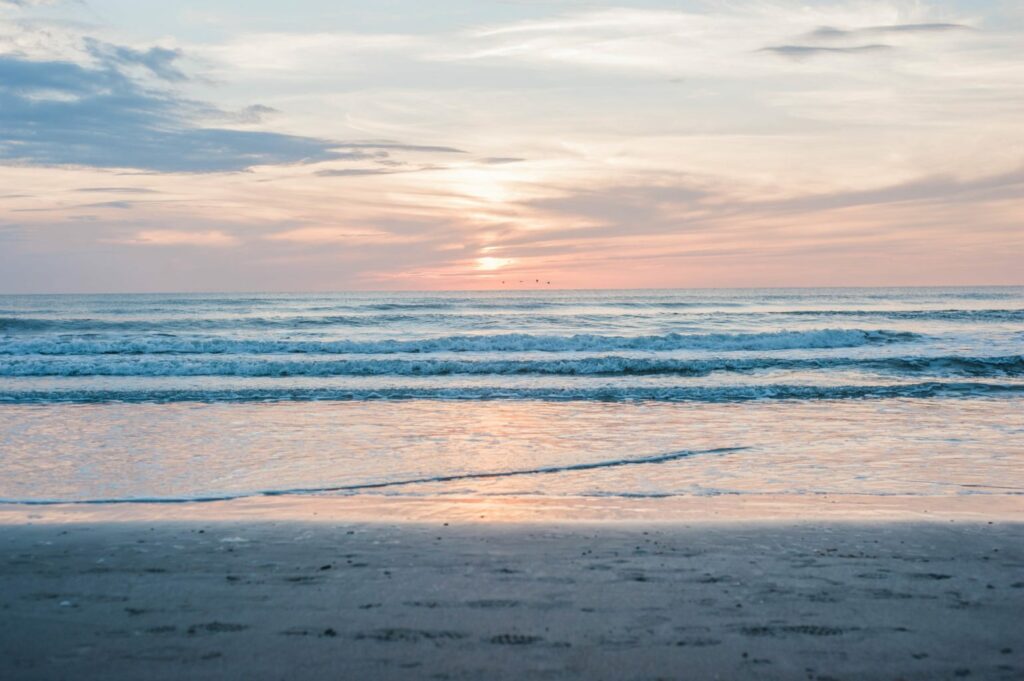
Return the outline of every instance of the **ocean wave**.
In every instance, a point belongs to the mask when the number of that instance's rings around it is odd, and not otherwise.
[[[384,354],[452,352],[549,352],[637,350],[658,351],[678,350],[759,351],[801,349],[844,348],[915,341],[923,337],[918,334],[898,331],[845,329],[802,330],[739,334],[720,333],[702,334],[670,334],[641,336],[612,336],[585,334],[566,336],[520,334],[468,335],[402,340],[391,339],[372,341],[342,340],[247,340],[210,337],[147,336],[132,338],[35,337],[0,340],[0,355],[203,354]]]
[[[910,310],[872,310],[868,309],[854,310],[799,310],[773,311],[768,314],[783,316],[813,317],[877,318],[899,320],[944,321],[985,322],[1024,321],[1024,309],[976,309]]]
[[[793,317],[798,319],[819,318],[874,319],[904,321],[993,322],[1024,322],[1024,309],[948,310],[792,310],[738,312],[662,312],[570,311],[566,313],[530,314],[525,307],[522,314],[495,314],[494,310],[483,312],[427,312],[420,310],[401,312],[371,312],[344,314],[304,314],[294,313],[265,316],[181,316],[116,319],[12,316],[0,317],[0,334],[58,333],[138,333],[168,331],[191,332],[214,330],[254,329],[297,330],[336,327],[368,327],[405,324],[451,325],[457,324],[466,328],[500,328],[527,322],[532,325],[556,325],[582,327],[614,326],[626,323],[652,323],[693,322],[709,318],[741,321]]]
[[[75,377],[98,376],[141,377],[181,377],[204,376],[239,377],[424,376],[472,375],[613,376],[638,376],[667,375],[697,377],[718,373],[749,373],[769,370],[788,371],[853,370],[886,374],[982,377],[1008,377],[1024,375],[1024,355],[985,357],[941,356],[927,357],[855,358],[719,358],[703,360],[665,358],[606,356],[566,359],[518,360],[407,359],[301,360],[240,356],[177,356],[173,357],[123,356],[39,356],[10,358],[0,363],[0,377]]]
[[[610,306],[616,308],[658,309],[743,307],[746,301],[701,299],[681,300],[669,297],[601,296],[560,297],[556,296],[484,296],[466,297],[391,298],[349,298],[323,299],[300,296],[288,296],[269,298],[222,298],[192,297],[153,299],[132,296],[93,301],[109,314],[136,314],[140,310],[166,312],[187,309],[192,311],[229,309],[239,311],[279,308],[283,305],[293,305],[306,311],[350,313],[354,312],[431,311],[447,312],[470,309],[489,310],[522,310],[555,309],[571,307]],[[17,311],[0,308],[0,314]]]
[[[617,308],[656,309],[708,308],[728,308],[741,307],[748,304],[740,301],[706,300],[693,300],[687,301],[652,298],[647,299],[627,298],[593,298],[563,299],[542,297],[523,298],[479,297],[473,298],[432,299],[403,301],[344,303],[318,306],[310,309],[321,311],[352,310],[381,311],[449,311],[461,309],[504,310],[537,310],[593,306]]]
[[[718,386],[622,386],[529,388],[500,386],[355,388],[338,387],[308,388],[292,387],[221,389],[102,389],[0,390],[0,403],[18,404],[91,403],[108,402],[141,403],[201,402],[360,401],[393,400],[497,401],[502,400],[631,402],[635,401],[724,403],[763,400],[826,400],[924,398],[1010,397],[1024,395],[1024,384],[931,381],[910,384],[864,385],[792,385],[782,384]]]
[[[192,317],[133,319],[59,318],[35,317],[0,317],[0,333],[13,334],[31,332],[50,332],[61,333],[84,332],[127,332],[221,330],[240,329],[297,329],[326,326],[367,326],[410,321],[409,315],[321,315],[323,316],[217,317],[196,318]],[[421,321],[413,317],[412,321]]]
[[[525,321],[532,326],[547,325],[579,327],[611,327],[633,323],[658,322],[659,318],[639,313],[609,312],[591,312],[560,314],[538,314],[525,311],[512,314],[496,314],[492,312],[377,312],[340,315],[310,315],[298,314],[267,316],[213,316],[203,317],[181,316],[138,318],[114,318],[0,317],[0,334],[31,334],[48,333],[63,334],[84,333],[140,333],[173,331],[184,332],[248,330],[298,330],[337,327],[373,327],[389,325],[425,325],[482,329],[520,328]]]

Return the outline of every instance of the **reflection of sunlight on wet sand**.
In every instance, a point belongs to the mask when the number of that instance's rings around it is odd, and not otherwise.
[[[969,522],[990,521],[1024,522],[1024,496],[1006,495],[924,497],[918,496],[766,495],[642,499],[507,497],[437,497],[431,498],[383,497],[378,495],[252,498],[220,502],[176,504],[66,505],[40,507],[0,504],[0,525],[35,523],[135,522],[186,522],[285,521],[346,523],[410,522],[415,523],[598,523],[605,528],[610,523],[653,525],[658,523],[733,524],[822,521],[902,522],[929,521]]]
[[[83,499],[194,498],[198,496],[241,496],[268,491],[350,487],[341,493],[423,497],[512,496],[649,498],[669,494],[711,499],[717,495],[923,495],[931,497],[1005,494],[1024,490],[1023,418],[1014,401],[958,400],[768,402],[740,404],[553,402],[452,402],[440,401],[208,404],[52,405],[43,410],[24,405],[0,408],[0,466],[11,473],[0,480],[0,499]],[[657,464],[628,461],[684,450],[697,454]],[[606,462],[627,462],[562,472],[543,472],[544,468]],[[472,477],[447,481],[409,482],[464,474]],[[532,471],[511,477],[487,477],[491,472]],[[727,447],[747,448],[720,454],[700,453]]]

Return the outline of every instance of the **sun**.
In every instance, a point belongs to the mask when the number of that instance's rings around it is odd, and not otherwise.
[[[514,259],[493,257],[481,257],[476,259],[475,264],[475,269],[482,271],[492,271],[500,269],[514,263]]]

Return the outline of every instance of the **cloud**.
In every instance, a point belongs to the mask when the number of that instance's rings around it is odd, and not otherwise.
[[[305,227],[271,234],[266,236],[267,240],[301,243],[325,244],[342,242],[356,244],[387,243],[398,241],[408,240],[408,238],[378,230],[356,230],[332,227]]]
[[[583,217],[595,223],[604,223],[609,221],[634,222],[640,223],[655,220],[667,207],[677,211],[680,207],[691,208],[714,195],[711,191],[693,182],[693,184],[665,185],[633,185],[606,187],[595,190],[578,190],[559,197],[535,199],[528,202],[531,207],[546,211]]]
[[[90,67],[66,61],[32,61],[8,55],[0,57],[0,160],[42,165],[68,165],[107,168],[131,168],[160,172],[201,172],[240,171],[259,165],[324,161],[335,158],[333,141],[278,133],[195,127],[190,120],[207,106],[176,97],[173,93],[145,88],[113,66]]]
[[[86,36],[85,43],[87,51],[101,62],[111,66],[141,66],[155,76],[166,81],[175,82],[187,80],[187,76],[175,66],[174,62],[183,55],[180,50],[164,48],[158,46],[143,50],[103,42]]]
[[[85,187],[76,189],[77,192],[90,193],[108,193],[131,194],[149,194],[162,193],[157,190],[139,187]]]
[[[314,174],[320,177],[350,177],[361,176],[384,175],[396,174],[411,171],[403,170],[391,170],[383,168],[346,168],[344,169],[327,169],[318,171]]]
[[[118,201],[108,201],[77,205],[73,208],[111,208],[125,210],[133,208],[139,202],[122,200]]]
[[[713,254],[736,256],[769,248],[794,254],[800,249],[820,248],[838,258],[836,243],[864,244],[898,241],[912,247],[920,237],[918,223],[925,222],[940,244],[943,230],[960,234],[965,216],[982,215],[965,234],[985,232],[1000,240],[1020,230],[1012,206],[1006,219],[1000,206],[1009,207],[1024,190],[1024,166],[1009,171],[966,178],[943,175],[930,175],[867,189],[811,193],[775,199],[746,197],[723,179],[679,177],[674,184],[606,186],[598,189],[568,189],[560,196],[520,202],[520,214],[553,227],[540,230],[506,230],[489,242],[505,257],[514,257],[525,263],[555,257],[566,268],[574,261],[639,260]]]
[[[914,180],[866,190],[833,192],[777,201],[747,204],[751,208],[768,208],[791,213],[810,211],[821,211],[861,206],[875,206],[913,202],[932,201],[938,203],[966,203],[983,199],[1009,199],[1019,197],[1024,189],[1024,166],[1014,170],[967,179],[960,179],[947,175],[928,175]]]
[[[345,177],[366,176],[383,175],[404,174],[435,170],[442,170],[446,167],[433,165],[410,168],[395,169],[395,165],[400,166],[405,165],[400,163],[383,161],[385,162],[378,162],[386,167],[376,168],[360,168],[326,169],[318,171],[314,174],[320,177]]]
[[[261,122],[273,114],[279,113],[277,109],[265,105],[255,104],[246,107],[236,115],[237,120],[242,123],[257,123]]]
[[[448,146],[406,144],[388,141],[382,141],[378,142],[371,142],[345,143],[341,146],[351,149],[385,149],[415,152],[448,153],[462,154],[467,152],[461,149]]]
[[[480,159],[480,163],[488,165],[500,165],[524,162],[527,159],[515,157],[488,157]]]
[[[26,7],[50,5],[58,4],[65,1],[65,0],[0,0],[0,6],[7,5],[17,7]],[[84,0],[67,0],[73,2],[82,3]]]
[[[973,30],[973,28],[964,24],[948,23],[920,23],[916,24],[899,24],[883,26],[877,26],[855,29],[843,29],[827,26],[821,27],[809,33],[807,37],[822,40],[841,39],[871,35],[930,34]]]
[[[885,52],[894,49],[892,45],[882,44],[870,44],[847,47],[830,47],[799,45],[789,45],[771,46],[763,48],[758,51],[769,52],[795,59],[800,59],[831,54],[846,55]]]
[[[933,34],[974,30],[967,25],[950,23],[916,23],[873,26],[863,28],[843,29],[830,26],[823,26],[803,35],[802,39],[814,42],[834,43],[838,41],[861,41],[870,39],[887,38],[894,39],[901,36]],[[849,45],[791,44],[765,47],[758,51],[772,52],[784,56],[797,59],[833,54],[861,54],[887,51],[895,48],[892,44],[876,43],[848,44]]]
[[[147,246],[229,246],[238,243],[237,238],[222,231],[217,230],[198,232],[167,230],[147,230],[136,233],[133,238],[121,242],[123,243]]]

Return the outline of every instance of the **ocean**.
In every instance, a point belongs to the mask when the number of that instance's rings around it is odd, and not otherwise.
[[[14,503],[180,501],[291,494],[573,496],[630,498],[733,494],[948,495],[1024,492],[1024,288],[975,288],[452,292],[438,293],[50,295],[0,297],[0,500]]]

